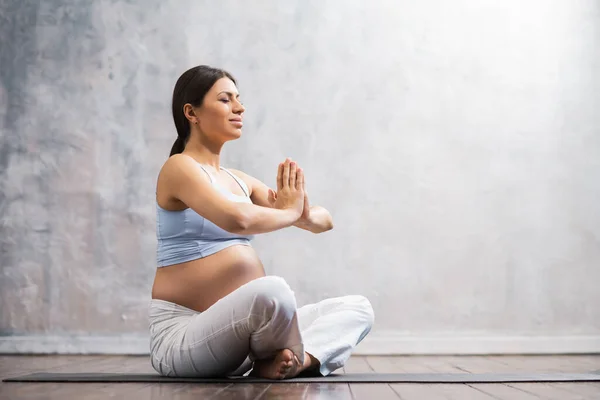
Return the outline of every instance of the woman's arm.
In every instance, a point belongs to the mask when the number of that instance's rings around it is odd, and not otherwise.
[[[291,225],[315,233],[321,233],[333,229],[333,222],[331,214],[324,207],[318,206],[310,206],[305,188],[304,191],[304,203],[303,212],[298,220]],[[229,169],[245,182],[250,191],[250,196],[253,203],[265,207],[272,207],[277,198],[277,194],[265,184],[261,181],[239,170]]]
[[[180,201],[200,215],[208,219],[226,231],[245,235],[271,232],[280,229],[293,225],[298,219],[302,213],[304,196],[301,188],[290,187],[289,182],[293,175],[295,181],[296,170],[291,170],[288,163],[283,173],[284,186],[282,192],[284,198],[274,207],[263,207],[253,204],[234,202],[230,200],[213,188],[206,175],[191,157],[180,154],[169,158],[159,176],[159,183],[171,197]]]
[[[292,225],[304,229],[313,233],[321,233],[333,229],[333,222],[332,217],[328,210],[320,206],[309,206],[308,208],[309,212],[307,216],[302,216]],[[305,193],[305,199],[309,200]]]

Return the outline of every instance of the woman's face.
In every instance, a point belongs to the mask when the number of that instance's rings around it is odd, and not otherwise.
[[[245,109],[240,102],[239,95],[236,85],[228,78],[222,78],[217,81],[206,94],[201,107],[194,110],[198,120],[198,125],[203,133],[212,139],[225,141],[240,138],[242,131],[242,115]]]

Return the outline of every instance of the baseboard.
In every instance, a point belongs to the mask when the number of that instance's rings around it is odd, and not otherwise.
[[[600,353],[600,335],[546,336],[450,336],[446,335],[432,336],[410,336],[399,332],[390,331],[374,333],[368,336],[356,348],[354,354],[367,355],[450,355],[454,354],[469,355],[512,354],[587,354]]]
[[[149,354],[149,340],[148,336],[134,335],[104,336],[85,336],[75,335],[53,336],[41,336],[10,336],[0,337],[0,354],[111,354],[140,355]]]
[[[372,333],[356,348],[354,354],[361,355],[439,355],[458,354],[471,355],[494,354],[583,354],[600,353],[600,335],[576,336],[409,336],[405,334],[392,331]],[[149,341],[147,336],[10,336],[0,337],[0,354],[121,354],[144,355],[149,353]]]

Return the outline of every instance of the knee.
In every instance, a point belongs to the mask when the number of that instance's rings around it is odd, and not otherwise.
[[[275,276],[265,276],[254,281],[254,305],[262,310],[270,310],[274,312],[278,309],[289,312],[295,312],[296,308],[296,300],[293,292],[287,283],[283,278]]]
[[[365,325],[365,329],[367,332],[370,331],[374,323],[374,311],[371,303],[365,296],[359,295],[348,296],[348,302],[350,307],[354,310],[356,314],[356,318]]]

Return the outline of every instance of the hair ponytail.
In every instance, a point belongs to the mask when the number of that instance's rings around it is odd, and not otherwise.
[[[174,154],[178,154],[182,153],[185,148],[185,144],[184,140],[182,140],[180,136],[178,136],[173,145],[170,152],[170,156],[173,156]]]
[[[206,94],[217,80],[226,77],[237,84],[234,78],[226,71],[204,65],[200,65],[189,69],[180,76],[175,85],[173,93],[172,108],[173,117],[178,136],[171,149],[170,156],[183,152],[190,136],[190,123],[184,113],[183,109],[184,105],[188,103],[195,107],[200,107]]]

